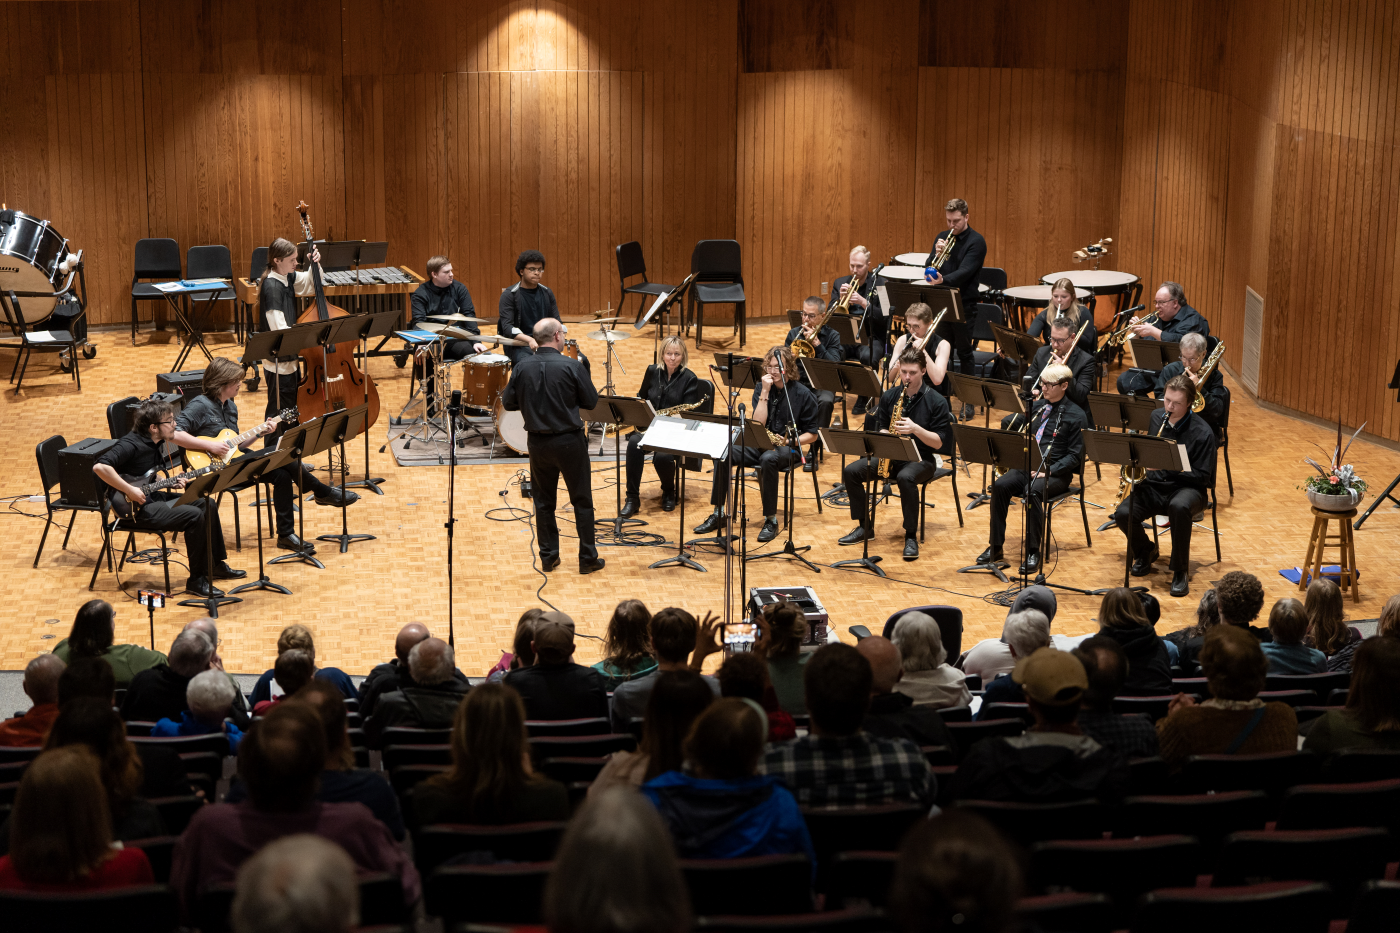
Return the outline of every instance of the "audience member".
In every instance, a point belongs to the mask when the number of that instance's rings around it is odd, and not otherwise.
[[[192,678],[187,689],[187,701],[189,708],[183,712],[178,722],[169,718],[162,718],[152,728],[151,735],[158,737],[188,736],[221,733],[226,734],[230,754],[236,754],[238,744],[244,734],[233,723],[224,721],[231,711],[237,689],[227,675],[220,671],[207,670]]]
[[[596,670],[574,663],[575,636],[573,620],[563,612],[548,612],[535,623],[532,642],[535,664],[510,672],[504,680],[524,701],[528,720],[558,720],[608,717],[606,678]]]
[[[655,671],[657,664],[651,653],[648,637],[651,614],[640,600],[630,599],[621,602],[616,606],[609,622],[604,642],[605,659],[591,666],[605,677],[607,690],[612,691],[620,684]]]
[[[380,694],[400,689],[402,678],[408,677],[407,665],[409,653],[414,646],[430,636],[428,628],[421,623],[414,622],[403,626],[395,638],[395,658],[388,663],[376,665],[360,684],[358,693],[361,716],[367,719],[372,713]]]
[[[232,882],[242,864],[271,841],[300,833],[314,833],[342,846],[361,872],[390,872],[400,879],[406,905],[416,902],[420,894],[420,879],[411,861],[385,828],[363,805],[352,803],[321,803],[314,798],[327,753],[323,724],[308,703],[284,703],[273,708],[244,736],[238,755],[239,773],[246,785],[249,799],[236,804],[223,803],[206,806],[197,812],[174,848],[170,883],[180,901],[185,922],[189,922],[199,892],[210,885]]]
[[[369,748],[381,748],[384,730],[391,727],[431,729],[445,729],[451,726],[462,699],[469,691],[469,685],[455,678],[455,655],[452,647],[442,639],[428,638],[416,644],[409,652],[407,668],[409,681],[392,692],[380,694],[373,713],[368,717],[362,717],[363,729]]]
[[[1265,703],[1256,696],[1264,687],[1268,663],[1258,641],[1248,629],[1228,622],[1228,616],[1221,614],[1224,623],[1207,633],[1199,658],[1213,699],[1197,704],[1191,696],[1179,693],[1172,701],[1167,716],[1156,723],[1161,755],[1171,766],[1179,766],[1188,756],[1206,754],[1249,754],[1289,751],[1297,748],[1297,719],[1293,708],[1281,702]]]
[[[115,707],[115,698],[116,682],[110,664],[103,658],[80,658],[72,661],[64,669],[58,679],[57,694],[59,707],[65,705],[69,700],[82,696],[93,697],[108,701],[108,705]]]
[[[487,682],[493,683],[502,682],[509,672],[523,667],[527,667],[534,663],[534,655],[531,647],[535,623],[545,611],[537,607],[532,607],[520,615],[512,641],[512,651],[502,653],[502,657],[488,673]]]
[[[122,718],[127,721],[142,721],[155,722],[163,718],[178,719],[188,707],[186,694],[189,682],[200,672],[211,669],[211,661],[214,655],[214,645],[204,633],[186,629],[176,636],[172,644],[168,662],[138,673],[131,682],[121,708]]]
[[[1127,788],[1128,772],[1125,758],[1080,731],[1077,721],[1088,680],[1084,666],[1074,654],[1045,646],[1019,662],[1012,676],[1022,687],[1035,722],[1022,736],[986,738],[972,745],[952,778],[952,798],[1045,803],[1090,798],[1117,800]]]
[[[716,701],[695,720],[685,741],[685,758],[691,770],[671,769],[644,783],[642,793],[655,805],[670,830],[680,857],[709,859],[781,854],[806,854],[815,868],[816,860],[810,836],[795,799],[775,775],[758,775],[757,769],[765,747],[768,728],[765,711],[753,700],[728,698]]]
[[[253,708],[254,714],[258,716],[264,715],[268,709],[280,702],[295,695],[306,686],[313,682],[315,673],[314,659],[312,653],[302,648],[291,648],[280,653],[276,660],[273,671],[277,693],[269,698],[256,702]]]
[[[1384,605],[1378,619],[1376,634],[1380,636],[1395,637],[1400,637],[1400,594],[1390,597]]]
[[[1188,643],[1194,638],[1203,638],[1207,631],[1220,623],[1217,592],[1212,587],[1204,593],[1198,602],[1195,624],[1172,632],[1162,637],[1173,666],[1182,666],[1182,659],[1186,656]]]
[[[1308,617],[1302,602],[1292,597],[1276,601],[1269,615],[1269,626],[1271,641],[1262,643],[1261,647],[1268,661],[1268,674],[1303,674],[1322,673],[1327,670],[1327,656],[1321,651],[1303,644],[1308,628]]]
[[[151,866],[143,850],[113,847],[109,815],[95,756],[81,745],[44,751],[26,768],[16,794],[10,826],[10,852],[0,858],[0,890],[52,892],[77,892],[110,889],[155,883]]]
[[[1215,586],[1220,624],[1236,626],[1250,632],[1259,642],[1270,641],[1271,635],[1267,628],[1251,625],[1262,609],[1265,597],[1261,582],[1252,574],[1240,571],[1232,571],[1225,574]],[[1199,657],[1207,632],[1189,639],[1178,663],[1187,675],[1196,676],[1202,672]]]
[[[593,796],[614,785],[623,784],[635,787],[667,771],[680,770],[684,764],[683,743],[694,721],[715,699],[712,689],[699,673],[688,670],[661,672],[650,695],[639,748],[634,752],[624,751],[613,753],[590,787],[588,793]]]
[[[747,698],[759,703],[767,715],[769,728],[768,739],[770,743],[790,741],[796,737],[796,724],[792,716],[780,707],[769,677],[767,666],[763,659],[750,652],[739,652],[732,655],[722,663],[716,675],[720,685],[720,696],[727,698]]]
[[[972,699],[962,672],[946,663],[947,656],[938,623],[928,614],[921,612],[909,612],[900,617],[894,627],[891,640],[900,653],[904,673],[893,689],[913,700],[914,705],[940,709],[970,705]]]
[[[688,891],[679,868],[669,833],[653,806],[634,790],[616,786],[584,803],[564,834],[545,888],[543,909],[546,928],[552,933],[690,933],[692,918]]]
[[[1352,748],[1400,751],[1400,639],[1382,637],[1365,640],[1355,649],[1350,687],[1345,709],[1329,710],[1316,720],[1304,740],[1303,749],[1321,754]]]
[[[397,796],[383,774],[355,767],[355,757],[348,733],[348,718],[343,696],[334,684],[326,681],[314,680],[295,694],[294,702],[307,704],[317,715],[322,724],[326,747],[326,755],[315,798],[322,803],[362,803],[386,826],[396,840],[402,841],[407,835]],[[225,799],[229,803],[237,803],[246,798],[247,792],[241,778],[234,776]]]
[[[1122,715],[1113,710],[1113,700],[1121,691],[1130,671],[1130,662],[1121,645],[1115,639],[1094,635],[1080,644],[1073,653],[1084,666],[1088,684],[1077,720],[1081,732],[1127,759],[1154,756],[1158,753],[1158,737],[1151,718],[1144,714]]]
[[[804,807],[854,806],[887,803],[931,804],[936,792],[936,783],[920,748],[908,739],[875,737],[862,732],[861,726],[869,707],[873,680],[870,665],[855,647],[832,643],[815,652],[804,673],[807,709],[810,715],[810,734],[767,751],[762,770],[780,778]]]
[[[0,723],[0,746],[20,747],[40,747],[59,711],[58,696],[58,684],[65,666],[64,662],[52,654],[43,654],[33,659],[26,666],[22,686],[33,705],[23,714]]]
[[[1009,658],[1024,659],[1043,647],[1053,646],[1049,621],[1043,613],[1036,609],[1023,609],[1009,615],[1003,627],[1003,637]],[[989,719],[993,714],[988,710],[991,703],[1025,703],[1025,695],[1021,686],[1009,672],[997,675],[984,683],[982,703],[977,712],[977,719]]]
[[[872,676],[870,705],[861,728],[870,735],[888,738],[905,738],[920,746],[943,746],[953,748],[954,742],[936,709],[928,705],[915,705],[913,697],[896,690],[905,673],[899,649],[890,641],[881,636],[871,636],[860,640],[856,648],[870,665]]]
[[[438,823],[499,824],[568,819],[570,811],[567,791],[563,784],[535,774],[531,768],[524,702],[515,690],[504,684],[483,684],[473,689],[459,707],[452,725],[450,770],[417,784],[410,793],[406,808],[410,823],[415,828]]]
[[[683,609],[668,606],[654,614],[650,622],[650,640],[657,664],[656,671],[619,685],[613,693],[610,703],[610,715],[613,731],[617,733],[626,732],[632,719],[643,717],[648,707],[649,696],[662,672],[692,669],[688,660],[700,641],[701,627],[693,615]],[[716,697],[720,692],[719,683],[714,678],[706,677],[706,682]]]
[[[359,896],[354,863],[344,851],[333,843],[312,834],[297,834],[271,843],[247,861],[238,871],[231,915],[233,933],[350,933],[360,925]]]
[[[1011,653],[1004,629],[1002,637],[982,640],[963,653],[956,666],[969,675],[977,675],[987,682],[1002,674],[1009,674],[1014,668],[1017,658]],[[1057,600],[1052,590],[1044,586],[1031,586],[1019,592],[1007,614],[1007,621],[1015,614],[1029,610],[1037,610],[1045,616],[1047,628],[1053,623],[1057,610]],[[1085,636],[1072,637],[1053,633],[1048,644],[1065,651],[1072,650]]]
[[[758,621],[760,632],[753,646],[753,653],[767,661],[770,680],[781,708],[793,716],[806,715],[808,711],[805,704],[804,670],[812,655],[800,650],[811,629],[801,608],[792,603],[782,602],[764,607]]]
[[[953,808],[915,826],[904,839],[896,865],[890,896],[889,911],[901,933],[944,933],[955,930],[983,933],[1010,933],[1022,929],[1015,908],[1023,892],[1021,871],[1017,854],[988,821],[968,810]]]
[[[1350,672],[1352,668],[1352,657],[1362,638],[1359,629],[1346,625],[1343,596],[1337,584],[1323,576],[1309,583],[1304,602],[1304,610],[1308,618],[1308,633],[1304,643],[1323,652],[1326,658],[1326,670],[1331,671]]]
[[[196,631],[208,638],[214,650],[209,663],[209,669],[224,671],[224,666],[219,651],[221,640],[215,620],[208,617],[200,617],[186,623],[181,631]],[[237,680],[231,675],[227,675],[235,688],[234,700],[229,717],[240,730],[246,731],[251,724],[252,713],[251,708]]]
[[[1109,590],[1104,596],[1100,607],[1098,635],[1116,641],[1123,649],[1128,661],[1128,673],[1121,692],[1129,696],[1162,696],[1172,694],[1171,662],[1163,640],[1157,636],[1137,594],[1125,587],[1117,587]]]
[[[66,664],[81,658],[104,658],[111,666],[119,688],[125,688],[139,672],[166,662],[166,655],[135,644],[115,644],[115,611],[109,603],[100,599],[88,600],[78,611],[68,637],[55,644],[52,653]]]
[[[312,632],[304,625],[294,623],[282,629],[277,642],[277,653],[279,657],[285,652],[292,649],[302,649],[310,654],[315,678],[334,684],[345,699],[357,699],[357,691],[351,678],[343,670],[333,667],[315,667],[316,652]],[[275,667],[261,674],[250,696],[254,704],[272,699],[281,693],[276,684]]]

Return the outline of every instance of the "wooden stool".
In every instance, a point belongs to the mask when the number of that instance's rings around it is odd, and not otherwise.
[[[1299,582],[1299,590],[1306,590],[1311,572],[1311,579],[1320,579],[1324,550],[1330,547],[1339,549],[1339,585],[1344,593],[1349,588],[1354,602],[1359,602],[1359,586],[1354,545],[1352,521],[1358,512],[1354,509],[1345,512],[1325,511],[1312,507],[1314,521],[1307,552]],[[1328,521],[1339,521],[1339,533],[1333,537],[1327,534]]]

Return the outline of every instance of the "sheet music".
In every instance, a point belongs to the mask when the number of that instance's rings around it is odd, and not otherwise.
[[[25,335],[28,341],[36,343],[45,342],[54,342],[57,338],[49,331],[33,331]]]
[[[647,316],[653,315],[658,310],[660,306],[666,302],[671,292],[664,292],[656,298],[656,300],[648,311]]]
[[[643,434],[641,446],[645,448],[654,448],[687,453],[719,460],[727,454],[730,442],[730,435],[726,425],[666,416],[657,416]],[[741,422],[735,428],[736,437],[743,427]]]
[[[883,285],[877,285],[875,290],[880,299],[880,309],[883,316],[888,317],[890,313],[890,301],[886,287]]]
[[[1190,464],[1186,446],[1177,442],[1176,448],[1179,455],[1181,470],[1187,473],[1192,469]]]

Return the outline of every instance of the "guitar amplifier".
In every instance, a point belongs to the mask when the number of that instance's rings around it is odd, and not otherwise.
[[[158,391],[150,395],[149,399],[168,402],[172,407],[177,417],[182,410],[186,397],[178,392],[170,392]],[[131,403],[126,406],[127,415],[125,423],[125,431],[130,431],[134,425],[137,411],[141,402]],[[166,450],[167,457],[175,449],[172,443]]]
[[[107,488],[92,471],[93,466],[101,456],[116,444],[117,440],[102,438],[88,438],[60,450],[58,456],[61,497],[68,502],[79,505],[100,506],[107,493]]]
[[[190,397],[200,394],[203,390],[202,382],[204,370],[187,371],[157,374],[157,393],[176,393],[184,397]]]

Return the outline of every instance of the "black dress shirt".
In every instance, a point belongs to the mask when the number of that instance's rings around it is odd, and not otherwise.
[[[221,404],[206,394],[202,394],[188,401],[176,419],[177,429],[196,437],[213,437],[226,428],[238,433],[238,409],[232,398]]]
[[[1044,471],[1053,476],[1067,478],[1078,473],[1084,457],[1084,445],[1081,431],[1089,427],[1085,411],[1067,397],[1052,405],[1042,398],[1036,401],[1031,412],[1031,437],[1038,437]],[[1020,424],[1018,414],[1016,424]],[[1044,414],[1048,407],[1049,415]]]
[[[1205,338],[1209,336],[1209,322],[1193,308],[1188,305],[1181,305],[1171,321],[1157,324],[1161,332],[1160,340],[1164,342],[1179,342],[1182,336],[1188,333],[1198,333]]]
[[[149,435],[142,435],[133,430],[124,435],[98,459],[96,463],[111,466],[121,477],[140,477],[155,469],[173,469],[176,465],[171,461],[162,457],[160,445],[150,439]],[[156,493],[157,498],[166,497],[168,493]]]
[[[505,410],[522,412],[527,433],[559,434],[582,430],[583,424],[579,414],[580,409],[593,409],[598,403],[598,394],[582,364],[561,354],[555,347],[541,347],[536,353],[516,366],[503,394]]]
[[[1226,391],[1221,371],[1217,366],[1205,380],[1204,388],[1199,391],[1205,397],[1205,406],[1199,414],[1213,427],[1218,427],[1224,415]],[[1166,383],[1176,376],[1185,373],[1185,365],[1179,360],[1166,365],[1158,375],[1154,396],[1159,399],[1164,397]]]
[[[1067,388],[1067,397],[1082,409],[1089,420],[1089,426],[1093,426],[1092,418],[1088,413],[1088,396],[1095,388],[1096,362],[1094,357],[1076,346],[1066,362],[1072,373],[1072,378]],[[1027,371],[1028,385],[1033,384],[1047,365],[1053,352],[1051,346],[1047,345],[1038,349]]]
[[[421,285],[411,296],[411,319],[414,324],[420,324],[430,316],[458,313],[468,316],[476,316],[471,296],[463,283],[455,280],[446,287],[435,286],[429,281]],[[454,326],[474,334],[480,334],[478,326],[475,322],[452,322]]]
[[[783,390],[773,385],[767,403],[767,415],[765,427],[774,434],[786,435],[788,427],[795,419],[798,435],[815,433],[821,428],[818,412],[818,402],[812,390],[799,382],[786,380]],[[757,407],[762,390],[761,383],[755,386],[752,402],[753,408]]]
[[[979,277],[985,261],[987,250],[985,238],[969,226],[961,234],[957,234],[953,248],[940,270],[943,280],[941,284],[960,290],[964,309],[968,311],[979,301],[978,293]],[[938,251],[939,242],[950,233],[946,229],[938,235],[930,252],[930,257]]]
[[[668,375],[665,365],[652,365],[647,368],[638,396],[649,401],[654,409],[658,411],[679,405],[701,401],[704,396],[704,387],[698,376],[687,367],[679,366],[674,375]]]
[[[538,664],[508,673],[503,682],[517,691],[525,702],[527,720],[555,720],[589,718],[608,718],[609,712],[605,678],[598,670],[573,663],[546,666]]]
[[[925,383],[921,383],[919,391],[912,399],[906,398],[901,416],[909,419],[919,426],[938,435],[941,440],[941,447],[936,451],[924,442],[915,439],[915,445],[923,462],[935,463],[935,455],[951,456],[952,442],[950,406],[940,393]],[[889,429],[895,401],[905,391],[902,385],[888,390],[882,395],[876,411],[866,417],[864,431],[874,433]]]
[[[558,318],[557,302],[551,290],[542,284],[533,289],[526,288],[519,283],[502,293],[499,304],[498,333],[503,336],[513,337],[519,334],[533,337],[533,329],[536,323],[545,318]]]
[[[857,293],[870,303],[865,310],[853,305],[849,306],[850,313],[859,320],[859,326],[871,337],[882,338],[889,333],[889,318],[882,310],[879,295],[876,291],[877,282],[874,274],[867,274],[865,279],[857,288]],[[838,302],[841,296],[841,287],[849,283],[853,277],[847,274],[834,280],[831,295],[827,306],[828,310]]]
[[[817,339],[813,344],[815,358],[839,363],[843,358],[843,353],[839,335],[831,327],[822,327],[817,334]],[[785,345],[789,347],[799,338],[805,339],[801,326],[791,329],[785,339]],[[804,369],[798,364],[800,380],[805,384],[809,384]]]
[[[1217,445],[1215,432],[1201,417],[1189,412],[1174,426],[1168,423],[1164,429],[1161,424],[1168,418],[1165,409],[1158,409],[1151,414],[1150,434],[1156,435],[1161,428],[1161,437],[1174,440],[1185,446],[1191,469],[1187,472],[1154,470],[1148,471],[1144,481],[1165,488],[1176,489],[1190,487],[1206,490],[1214,474]]]

